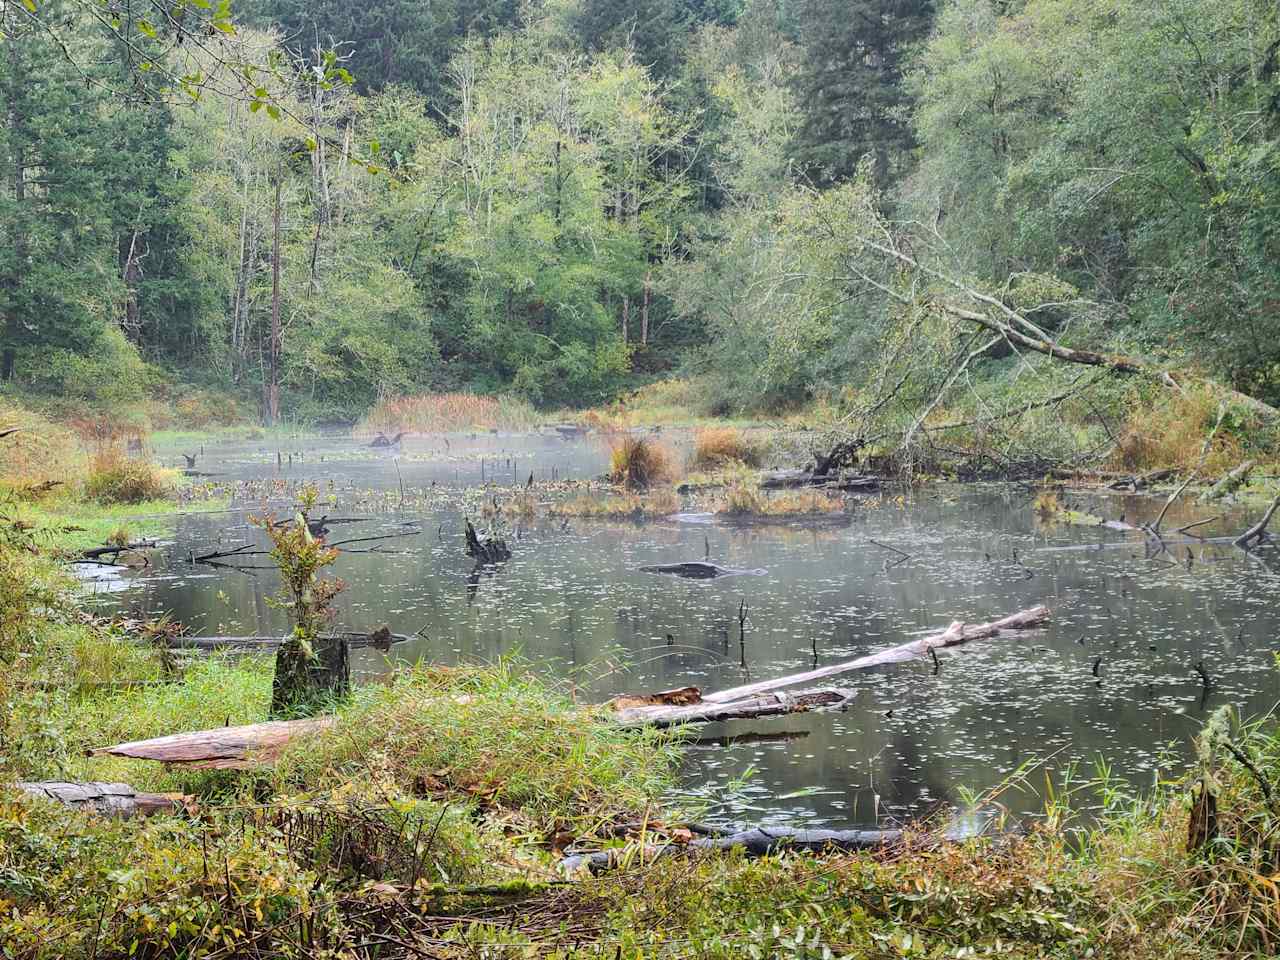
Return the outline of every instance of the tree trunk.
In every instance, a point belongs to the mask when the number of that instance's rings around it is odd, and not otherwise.
[[[277,175],[274,192],[273,215],[272,276],[272,299],[270,341],[268,355],[268,376],[265,388],[264,418],[268,425],[277,424],[279,417],[279,370],[281,341],[280,244],[281,222],[281,177]]]
[[[641,345],[647,345],[649,338],[649,310],[651,290],[651,277],[650,273],[646,272],[643,287],[643,295],[641,311]]]

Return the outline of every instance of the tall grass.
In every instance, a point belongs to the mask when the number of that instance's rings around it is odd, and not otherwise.
[[[73,431],[20,406],[0,399],[0,431],[17,426],[18,431],[0,439],[0,482],[20,493],[38,490],[49,482],[65,483],[67,477],[77,475],[84,469],[86,458],[78,439]]]
[[[358,425],[357,432],[366,433],[381,432],[385,433],[408,432],[440,433],[476,429],[500,429],[511,430],[530,429],[538,424],[539,418],[535,410],[523,400],[507,396],[485,396],[469,393],[456,392],[444,394],[428,394],[388,399],[379,402]]]
[[[612,441],[610,451],[610,479],[630,490],[644,490],[654,485],[673,481],[678,475],[675,458],[670,449],[658,442],[646,437],[623,436]]]

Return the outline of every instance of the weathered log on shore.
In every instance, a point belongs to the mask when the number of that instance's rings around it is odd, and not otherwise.
[[[643,863],[669,855],[716,851],[740,851],[750,857],[763,857],[786,850],[820,852],[850,852],[889,847],[901,842],[904,832],[896,829],[876,830],[846,830],[766,828],[757,828],[723,836],[704,837],[681,844],[649,845],[643,849]],[[626,858],[635,856],[634,849],[615,848],[570,856],[561,861],[559,868],[569,876],[585,871],[596,873],[615,868]]]
[[[258,636],[177,636],[166,639],[166,645],[173,649],[193,649],[209,651],[231,648],[248,652],[259,651],[274,651],[284,643],[287,637]],[[407,635],[392,633],[383,628],[372,632],[346,632],[324,635],[320,639],[325,641],[344,640],[350,649],[369,648],[389,650],[393,644],[408,642],[413,638]]]
[[[627,697],[614,701],[614,720],[626,727],[648,726],[663,728],[688,723],[703,723],[735,719],[746,719],[806,712],[814,709],[840,707],[852,698],[852,693],[836,690],[816,690],[794,694],[778,693],[744,697],[727,702],[718,702],[699,697],[693,702],[669,705],[658,703],[639,705],[627,705]]]
[[[337,722],[333,715],[292,721],[270,721],[261,723],[191,732],[91,749],[87,756],[113,756],[151,760],[198,769],[246,769],[274,761],[289,742],[299,737],[319,733],[332,727]]]
[[[1040,605],[985,624],[968,625],[956,620],[946,630],[850,661],[770,680],[761,681],[708,694],[703,697],[703,701],[726,703],[742,700],[764,693],[853,671],[926,657],[931,650],[960,645],[977,640],[986,639],[1039,626],[1050,619],[1048,606]]]
[[[23,792],[40,799],[106,815],[127,818],[139,815],[145,816],[160,812],[176,812],[189,809],[194,802],[191,796],[179,793],[140,793],[127,784],[106,782],[44,781],[40,782],[17,782],[16,787]]]

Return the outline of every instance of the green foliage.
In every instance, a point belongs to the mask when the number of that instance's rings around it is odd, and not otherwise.
[[[137,504],[166,497],[173,489],[171,474],[145,459],[128,457],[118,446],[110,445],[94,456],[83,485],[85,497],[102,504]]]

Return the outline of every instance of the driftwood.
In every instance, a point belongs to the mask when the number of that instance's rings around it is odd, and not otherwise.
[[[902,841],[902,830],[848,830],[844,831],[817,829],[757,828],[724,836],[703,837],[683,844],[650,845],[643,847],[643,862],[649,862],[660,857],[686,853],[735,850],[751,857],[762,857],[785,850],[818,852],[833,851],[848,852],[889,847]],[[560,869],[571,876],[584,870],[595,873],[620,866],[628,856],[634,856],[634,849],[615,848],[570,856],[561,861]]]
[[[614,719],[623,726],[650,726],[663,728],[685,723],[702,723],[734,719],[765,717],[840,706],[852,698],[852,693],[834,690],[818,690],[789,695],[784,693],[749,696],[726,702],[716,702],[700,696],[695,688],[683,688],[679,693],[692,690],[696,699],[668,705],[658,702],[643,704],[631,704],[632,698],[619,698],[610,703],[614,710]]]
[[[665,564],[645,565],[638,568],[641,572],[672,575],[689,579],[711,579],[724,576],[738,576],[742,575],[761,576],[768,574],[764,568],[747,569],[729,568],[707,561],[691,561],[687,562]]]
[[[246,769],[270,762],[277,758],[287,743],[298,737],[321,732],[332,727],[337,720],[332,715],[291,721],[270,721],[261,723],[191,732],[91,749],[87,756],[112,756],[152,760],[199,769]]]
[[[1040,605],[985,624],[968,626],[959,621],[953,622],[946,630],[850,661],[770,680],[762,681],[708,694],[703,697],[704,701],[727,703],[757,696],[761,694],[853,671],[925,657],[936,648],[956,646],[977,640],[992,638],[1008,633],[1038,626],[1048,621],[1051,615],[1048,607]]]
[[[383,433],[379,433],[375,439],[368,446],[376,448],[387,448],[399,445],[406,434],[403,431],[396,434],[394,438],[387,438]]]
[[[1201,502],[1210,502],[1216,500],[1233,492],[1246,481],[1249,474],[1256,465],[1256,461],[1249,458],[1223,476],[1207,491],[1199,498]]]
[[[288,637],[256,636],[175,636],[166,640],[167,647],[175,649],[217,650],[230,648],[248,651],[273,651],[282,645]],[[407,642],[413,638],[407,635],[392,633],[384,627],[372,632],[346,632],[321,636],[322,640],[345,640],[350,649],[369,648],[388,650],[392,644]]]
[[[18,432],[23,428],[16,426],[14,427],[9,427],[0,429],[0,439],[2,439]]]
[[[117,556],[121,553],[154,548],[159,544],[153,540],[142,540],[125,544],[109,545],[85,550],[80,554],[79,559],[84,560],[97,560],[109,555]]]
[[[191,796],[178,793],[141,793],[125,783],[56,781],[18,782],[16,788],[33,797],[93,812],[125,818],[162,812],[177,812],[191,809],[194,801]]]

